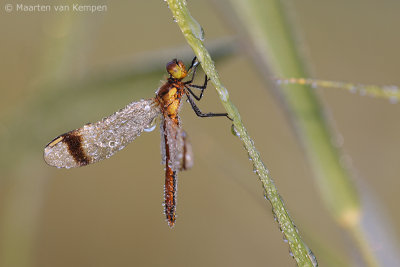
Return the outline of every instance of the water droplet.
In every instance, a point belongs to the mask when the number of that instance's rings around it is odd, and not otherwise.
[[[232,124],[231,129],[232,134],[235,136],[240,137],[240,133],[239,133],[234,125],[235,124]]]
[[[110,146],[108,147],[115,147],[117,144],[117,142],[113,141],[109,141],[108,145]]]
[[[149,127],[144,129],[145,132],[151,132],[156,128],[156,124],[153,125],[152,125]]]
[[[298,235],[299,233],[299,231],[296,225],[294,223],[293,225],[295,230]]]
[[[193,18],[192,19],[192,24],[191,22],[190,27],[192,31],[196,38],[197,38],[202,41],[204,41],[204,31],[200,24]]]
[[[154,118],[150,124],[151,125],[146,126],[146,128],[144,128],[145,133],[146,132],[150,132],[152,131],[156,128],[157,122],[157,118],[158,117]]]
[[[221,87],[219,93],[218,91],[221,100],[224,102],[227,102],[229,98],[229,94],[226,88],[225,87]]]
[[[308,256],[312,262],[313,266],[318,266],[318,263],[316,258],[312,251],[307,247],[308,252]]]
[[[258,174],[258,172],[257,168],[253,165],[253,172],[257,174]]]

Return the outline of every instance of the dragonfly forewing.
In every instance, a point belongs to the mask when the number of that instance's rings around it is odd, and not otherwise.
[[[87,124],[83,127],[64,134],[56,138],[45,147],[44,154],[44,158],[47,164],[61,168],[67,168],[78,167],[97,162],[103,159],[108,158],[134,140],[144,130],[151,127],[154,120],[160,113],[160,108],[153,98],[130,103],[129,105],[113,114],[93,124]]]

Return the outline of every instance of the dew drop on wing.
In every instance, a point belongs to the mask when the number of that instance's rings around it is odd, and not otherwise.
[[[108,146],[111,147],[115,147],[118,143],[114,141],[109,141]]]
[[[149,127],[144,129],[145,132],[151,132],[156,128],[156,124],[153,125]]]
[[[154,118],[150,124],[144,128],[145,133],[146,132],[150,132],[154,131],[155,127],[156,129],[157,122],[157,118],[158,117]]]
[[[144,108],[144,111],[150,111],[151,108],[150,105],[146,105]]]

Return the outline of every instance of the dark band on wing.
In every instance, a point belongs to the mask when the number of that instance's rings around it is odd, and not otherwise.
[[[63,142],[67,145],[70,155],[74,158],[75,162],[81,166],[84,166],[90,163],[90,159],[88,155],[87,156],[85,152],[82,145],[82,137],[79,133],[75,131],[72,131],[61,136],[63,137],[62,142]]]

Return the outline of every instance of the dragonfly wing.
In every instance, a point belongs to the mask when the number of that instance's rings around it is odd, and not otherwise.
[[[52,141],[45,147],[44,154],[44,158],[47,164],[61,168],[65,168],[78,167],[97,162],[103,159],[108,158],[131,142],[147,128],[150,128],[155,119],[160,113],[160,109],[154,99],[148,99],[130,103],[129,105],[113,114],[93,124],[87,124],[81,128],[69,132],[59,136]]]
[[[180,155],[180,151],[178,142],[177,138],[179,129],[179,117],[174,120],[167,116],[164,116],[162,120],[161,133],[162,140],[163,160],[164,165],[165,163],[165,168],[164,205],[165,213],[168,224],[171,228],[174,226],[176,218],[176,203],[177,181],[177,174],[180,168],[179,159]]]
[[[193,167],[193,155],[192,148],[187,136],[186,132],[182,129],[181,128],[180,138],[182,139],[181,143],[183,144],[181,161],[180,170],[185,170],[189,169]]]
[[[191,147],[184,130],[179,125],[179,117],[174,120],[164,115],[161,127],[163,162],[165,165],[166,163],[165,172],[165,212],[169,226],[174,227],[176,216],[176,203],[177,181],[177,177],[178,171],[185,170],[193,166],[193,157]]]
[[[161,127],[162,137],[162,163],[165,164],[166,157],[165,152],[165,142],[169,143],[168,144],[168,150],[169,154],[168,156],[169,160],[168,164],[173,171],[179,171],[189,169],[193,166],[193,157],[192,148],[187,136],[186,132],[170,118],[166,116],[163,120]],[[165,134],[166,138],[163,138]]]

